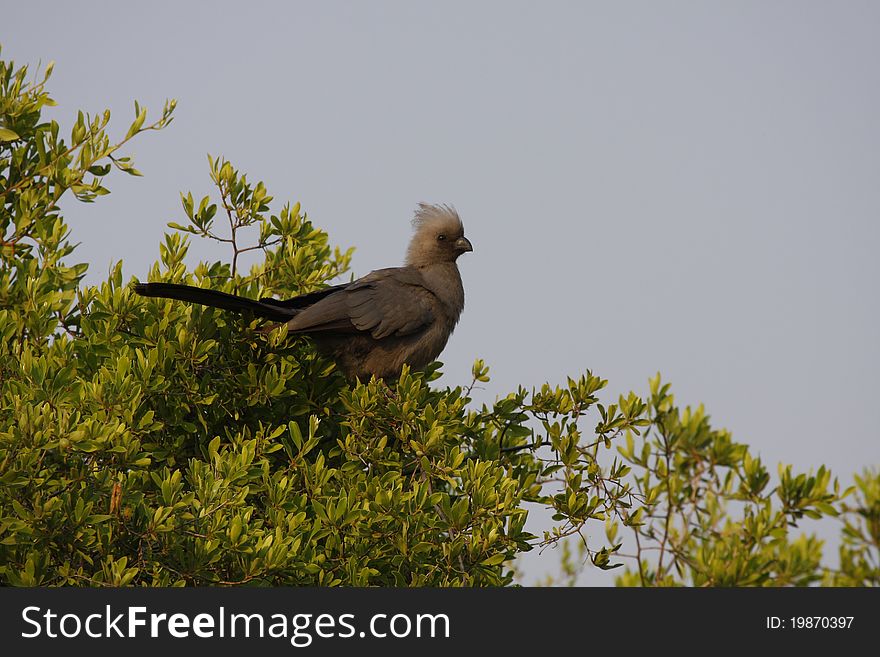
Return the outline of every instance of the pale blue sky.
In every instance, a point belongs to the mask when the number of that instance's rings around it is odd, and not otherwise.
[[[460,260],[468,298],[461,323],[443,355],[446,385],[467,384],[472,360],[484,357],[494,374],[480,400],[591,370],[609,379],[609,392],[646,391],[648,377],[660,370],[683,404],[704,402],[716,425],[727,427],[771,464],[782,460],[804,469],[824,463],[848,481],[852,472],[880,461],[877,425],[880,359],[877,247],[880,237],[880,2],[838,2],[343,2],[235,3],[3,2],[0,24],[3,57],[20,63],[57,60],[51,88],[60,106],[52,115],[68,127],[74,111],[112,109],[118,134],[125,132],[135,98],[157,113],[166,97],[178,98],[176,120],[167,131],[139,138],[132,149],[144,179],[111,178],[112,194],[93,206],[66,204],[80,259],[91,263],[90,283],[102,279],[112,259],[124,259],[126,276],[146,277],[168,220],[182,221],[178,191],[209,192],[206,153],[224,156],[267,186],[278,201],[294,200],[341,246],[355,245],[354,274],[401,263],[417,201],[454,203],[476,250]],[[220,248],[196,242],[190,260],[227,257]],[[527,570],[537,576],[545,567],[533,557]]]

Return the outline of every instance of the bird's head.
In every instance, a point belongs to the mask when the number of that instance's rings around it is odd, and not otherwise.
[[[462,222],[454,208],[444,205],[431,205],[420,203],[416,211],[413,221],[415,232],[409,246],[406,262],[411,266],[423,266],[447,262],[454,262],[462,253],[474,250],[471,243],[465,236]]]

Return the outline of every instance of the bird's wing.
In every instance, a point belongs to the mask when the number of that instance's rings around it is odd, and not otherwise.
[[[404,267],[377,270],[333,293],[326,296],[302,311],[288,323],[289,329],[294,332],[313,333],[326,331],[345,332],[369,332],[376,340],[393,335],[400,336],[411,334],[434,321],[436,299],[426,287],[420,273],[412,268]]]
[[[377,271],[352,284],[347,290],[347,302],[351,321],[359,330],[369,331],[376,340],[392,335],[401,336],[410,334],[432,323],[435,319],[436,298],[425,286],[420,273],[416,269],[404,267]]]

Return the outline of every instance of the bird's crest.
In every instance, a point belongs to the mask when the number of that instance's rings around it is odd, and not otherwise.
[[[419,203],[412,221],[413,227],[418,230],[425,226],[442,223],[455,222],[459,228],[462,224],[460,217],[454,207],[444,204],[435,204]]]

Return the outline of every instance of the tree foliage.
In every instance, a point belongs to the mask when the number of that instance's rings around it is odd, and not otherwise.
[[[618,582],[629,585],[877,585],[880,581],[880,473],[868,470],[844,491],[824,467],[801,475],[781,466],[775,486],[763,464],[725,431],[712,428],[703,409],[680,408],[658,374],[645,397],[630,393],[602,403],[607,382],[589,371],[560,385],[517,390],[479,408],[470,399],[475,385],[488,381],[488,368],[478,359],[469,384],[441,387],[439,362],[424,372],[404,371],[397,382],[347,381],[303,339],[262,331],[259,321],[197,306],[133,295],[118,263],[100,286],[83,285],[87,264],[66,264],[74,250],[58,204],[66,194],[87,203],[108,192],[104,182],[113,169],[140,175],[122,151],[130,140],[170,124],[175,103],[171,100],[153,123],[136,103],[134,121],[120,140],[109,138],[109,111],[97,117],[80,114],[67,139],[56,122],[42,119],[43,108],[54,104],[45,87],[50,72],[29,82],[26,68],[0,61],[0,583],[16,585],[222,585],[245,584],[448,586],[514,584],[516,556],[575,536],[587,561],[604,570],[628,564]],[[294,202],[277,207],[262,182],[254,184],[222,158],[208,158],[216,198],[182,195],[182,223],[172,223],[148,279],[199,285],[253,297],[311,292],[347,271],[351,252],[335,248]],[[801,520],[831,515],[844,521],[840,568],[832,569],[821,563],[821,541],[798,530]],[[187,267],[184,260],[191,237],[215,240],[230,250],[230,259]],[[529,508],[549,508],[556,526],[536,537],[525,527]],[[238,256],[254,250],[264,257],[245,272]],[[574,582],[580,567],[567,550],[566,579]]]

